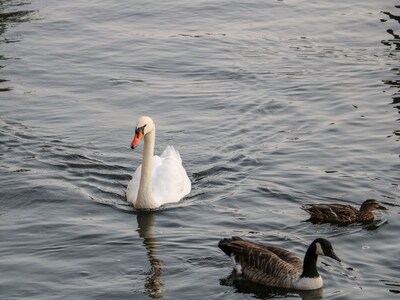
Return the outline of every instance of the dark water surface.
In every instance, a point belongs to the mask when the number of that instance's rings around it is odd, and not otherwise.
[[[0,1],[0,294],[2,299],[247,299],[259,298],[398,299],[400,291],[400,222],[399,218],[400,150],[400,80],[400,7],[397,1],[157,1],[11,1]],[[282,245],[302,256],[308,244],[316,237],[330,238],[342,263],[323,258],[318,265],[325,282],[323,290],[301,293],[264,288],[232,277],[230,261],[217,247],[218,239],[236,234],[255,241]],[[171,143],[179,150],[193,185],[190,197],[156,212],[138,214],[124,201],[124,190],[135,168],[140,164],[142,147],[133,152],[129,147],[137,117],[151,115],[157,124],[156,154]],[[305,223],[307,215],[298,208],[304,203],[337,202],[358,205],[367,198],[378,198],[390,209],[388,213],[378,213],[378,221],[372,226],[357,225],[342,227]]]

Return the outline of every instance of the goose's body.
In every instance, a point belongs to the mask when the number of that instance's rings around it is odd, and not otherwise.
[[[350,205],[336,204],[311,204],[303,205],[302,209],[309,213],[310,215],[309,221],[320,224],[323,223],[349,224],[357,222],[370,222],[374,220],[374,210],[387,210],[387,208],[381,206],[379,202],[373,199],[369,199],[364,202],[359,209],[356,208]]]
[[[181,158],[178,152],[171,146],[167,146],[160,156],[153,156],[154,152],[155,138],[155,126],[153,120],[148,117],[140,117],[136,125],[135,136],[131,145],[132,150],[139,145],[141,139],[144,137],[144,146],[142,163],[137,169],[128,185],[126,192],[127,201],[132,203],[136,209],[154,209],[168,203],[177,202],[191,192],[191,183],[183,166]]]
[[[313,241],[308,248],[304,261],[293,253],[280,247],[262,245],[236,237],[229,239],[224,239],[219,242],[218,246],[224,253],[231,257],[236,273],[253,282],[267,286],[303,290],[308,290],[317,289],[323,286],[323,281],[317,270],[316,266],[318,255],[323,255],[328,256],[336,260],[341,261],[335,254],[329,241],[320,238]]]

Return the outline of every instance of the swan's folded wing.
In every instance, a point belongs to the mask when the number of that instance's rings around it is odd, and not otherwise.
[[[126,191],[126,198],[128,202],[135,203],[137,198],[139,188],[141,173],[142,164],[136,170],[132,177],[131,181],[128,184]]]
[[[178,160],[180,164],[182,161],[179,153],[173,146],[169,145],[168,145],[165,149],[160,156],[160,158],[170,158],[172,157]]]
[[[182,161],[178,152],[172,146],[168,146],[160,156],[154,156],[153,165],[153,196],[161,205],[167,203],[178,201],[191,192],[191,182],[182,164]]]

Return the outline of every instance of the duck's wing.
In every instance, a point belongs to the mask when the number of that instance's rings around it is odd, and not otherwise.
[[[219,247],[234,260],[236,270],[251,281],[265,285],[283,287],[290,287],[293,279],[299,277],[302,271],[303,261],[298,257],[292,253],[282,248],[273,246],[266,246],[234,237],[231,239],[224,239],[219,243]]]
[[[348,222],[355,221],[357,217],[358,211],[357,209],[349,205],[335,204],[307,204],[302,206],[302,209],[309,213],[312,219],[314,219],[329,222]]]

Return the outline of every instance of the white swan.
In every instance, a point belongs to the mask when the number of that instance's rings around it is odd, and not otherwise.
[[[167,146],[161,156],[154,156],[155,134],[155,125],[153,121],[150,117],[140,117],[136,125],[135,136],[131,144],[131,148],[135,150],[144,136],[144,146],[142,164],[137,168],[128,185],[126,192],[127,201],[132,203],[135,208],[140,209],[153,209],[167,203],[177,202],[191,192],[191,183],[183,166],[179,153],[175,150],[173,146]]]

